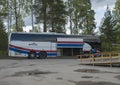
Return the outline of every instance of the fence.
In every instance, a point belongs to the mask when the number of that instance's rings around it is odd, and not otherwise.
[[[93,65],[93,66],[96,65],[110,65],[111,66],[117,64],[115,65],[120,65],[120,52],[103,52],[99,54],[90,54],[78,55],[76,56],[80,58],[80,64]]]

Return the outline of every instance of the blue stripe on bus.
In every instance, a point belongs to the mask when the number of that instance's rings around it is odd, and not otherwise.
[[[57,47],[63,48],[62,47],[75,48],[82,48],[83,46],[83,44],[57,44]]]
[[[57,56],[57,53],[47,53],[47,56]]]
[[[23,50],[18,49],[9,47],[10,50],[21,53],[26,54],[28,54],[28,52]]]
[[[9,46],[9,50],[17,52],[24,54],[28,54],[28,51],[18,49],[10,47]],[[57,56],[57,53],[55,52],[47,52],[47,56]],[[40,53],[35,53],[38,55]]]

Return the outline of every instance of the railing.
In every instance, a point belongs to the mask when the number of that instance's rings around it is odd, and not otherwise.
[[[120,64],[120,52],[103,52],[99,54],[90,54],[78,55],[76,56],[80,58],[80,64],[89,64],[94,66],[95,65],[105,65],[106,64],[112,66],[114,64]]]

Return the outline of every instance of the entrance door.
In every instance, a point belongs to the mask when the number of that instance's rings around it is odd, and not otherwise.
[[[80,55],[82,52],[82,47],[81,49],[79,48],[73,48],[73,56]]]
[[[63,48],[63,56],[72,56],[72,49],[70,48]]]
[[[60,52],[61,56],[74,56],[78,55],[82,53],[82,48],[61,48],[60,50],[61,54]]]

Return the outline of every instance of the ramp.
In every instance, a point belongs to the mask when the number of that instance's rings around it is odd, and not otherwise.
[[[94,56],[97,54],[92,54],[78,55],[78,56],[80,59],[80,64],[83,65],[94,65],[92,66],[97,65],[107,65],[111,66],[116,65],[120,66],[120,52],[104,52],[106,53],[101,53],[100,56]],[[87,56],[87,57],[86,58],[86,56]]]

